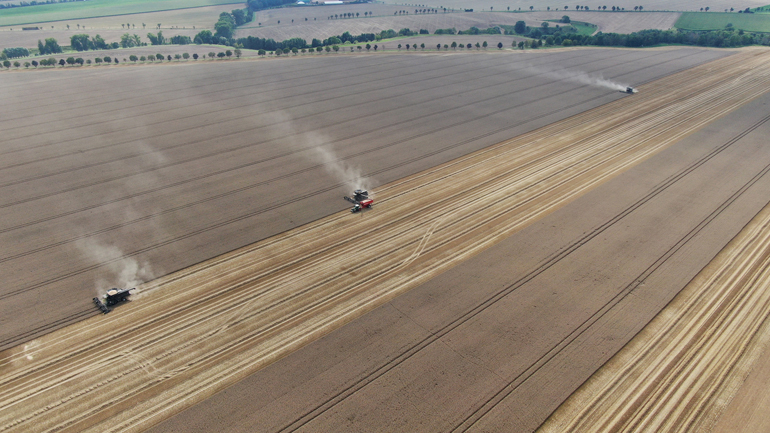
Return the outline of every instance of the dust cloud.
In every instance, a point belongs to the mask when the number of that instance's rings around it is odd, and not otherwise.
[[[95,289],[98,297],[102,297],[110,288],[133,288],[145,282],[152,280],[156,275],[150,263],[145,261],[140,261],[132,257],[124,257],[123,251],[115,245],[104,244],[94,239],[83,239],[76,243],[77,248],[86,256],[94,262],[101,262],[113,260],[106,267],[108,272],[103,272],[95,282]]]
[[[614,90],[624,92],[629,85],[613,81],[605,78],[600,74],[592,74],[581,71],[571,71],[566,69],[558,70],[546,70],[538,67],[530,66],[526,70],[534,75],[544,76],[553,79],[571,82]]]
[[[277,135],[284,136],[289,146],[298,155],[310,161],[323,166],[325,171],[345,187],[345,191],[350,194],[357,189],[372,190],[374,183],[371,178],[365,176],[360,168],[347,163],[344,158],[341,158],[333,148],[333,140],[324,134],[313,131],[297,134],[298,128],[289,114],[284,111],[270,113],[277,121],[271,126],[273,130],[271,135]]]

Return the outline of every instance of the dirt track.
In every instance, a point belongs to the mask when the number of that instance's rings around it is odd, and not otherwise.
[[[759,95],[770,81],[766,66],[770,56],[747,53],[702,66],[641,89],[641,93],[564,120],[443,165],[377,189],[378,209],[356,216],[337,214],[152,282],[141,288],[141,298],[115,314],[88,320],[39,339],[34,347],[5,352],[2,370],[0,428],[22,429],[34,422],[36,429],[63,427],[73,430],[141,429],[232,384],[291,351],[416,286],[548,214],[601,183]],[[120,347],[98,338],[117,329],[124,330]],[[435,203],[428,209],[414,208],[417,201]],[[359,233],[367,233],[367,248],[361,248]],[[473,415],[460,424],[471,426],[478,420]]]

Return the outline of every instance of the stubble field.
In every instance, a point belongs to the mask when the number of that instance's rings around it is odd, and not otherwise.
[[[530,431],[538,427],[558,405],[631,339],[767,204],[766,110],[767,54],[749,50],[719,61],[728,51],[670,50],[571,50],[562,52],[340,57],[335,59],[229,63],[227,83],[212,80],[213,65],[192,65],[185,97],[174,98],[173,82],[154,77],[167,93],[155,101],[165,112],[125,115],[123,122],[104,121],[105,106],[92,108],[98,116],[73,117],[66,111],[48,113],[74,135],[64,143],[37,133],[30,148],[23,111],[15,112],[16,138],[4,150],[17,164],[3,168],[7,215],[3,243],[17,256],[4,256],[4,274],[29,286],[3,292],[3,314],[19,324],[28,304],[51,316],[64,306],[39,303],[53,292],[79,297],[86,281],[150,278],[158,265],[176,265],[196,254],[213,256],[231,240],[278,235],[142,285],[135,301],[106,316],[94,318],[3,352],[0,425],[7,429],[130,430],[152,425],[175,414],[156,431],[215,430],[315,431],[352,430]],[[378,206],[362,214],[329,213],[345,205],[338,197],[354,186],[374,187]],[[238,77],[294,66],[263,93],[245,94]],[[578,70],[642,84],[634,97],[587,84],[600,81]],[[210,110],[242,109],[242,120],[230,124],[211,115]],[[124,98],[119,109],[133,112],[148,95]],[[379,87],[350,82],[377,69]],[[49,71],[50,76],[65,80],[91,71]],[[337,76],[339,90],[325,77],[323,90],[304,91],[326,76]],[[224,83],[238,92],[220,104]],[[102,337],[121,329],[121,346]],[[116,69],[107,71],[124,83],[128,77]],[[284,232],[305,218],[313,223]],[[350,75],[334,74],[341,61]],[[47,278],[27,272],[47,268]],[[234,107],[241,96],[249,108]],[[194,73],[209,73],[197,82]]]
[[[154,66],[20,72],[6,75],[5,91],[2,182],[4,215],[2,273],[8,282],[3,288],[2,344],[4,348],[95,313],[89,300],[100,290],[137,280],[138,268],[124,276],[124,268],[151,266],[144,278],[171,272],[344,208],[340,196],[347,191],[307,148],[321,145],[370,176],[376,186],[621,96],[617,93],[560,78],[555,80],[531,71],[576,68],[635,84],[724,54],[718,52],[686,49],[662,51],[583,50],[566,53],[502,56],[492,52],[461,56],[450,54],[430,56],[348,55],[317,59],[285,59],[280,61],[184,63],[169,68]],[[50,104],[48,95],[67,83],[59,94],[62,103]],[[274,77],[254,87],[254,77]],[[37,129],[40,118],[47,119],[45,131]]]
[[[0,302],[3,346],[23,345],[2,352],[0,426],[9,430],[64,428],[75,431],[143,428],[181,412],[156,428],[160,431],[264,428],[270,431],[368,430],[532,430],[658,313],[767,202],[766,119],[767,55],[751,51],[686,70],[732,53],[684,48],[659,50],[569,50],[557,52],[372,55],[179,65],[175,67],[55,70],[5,75],[1,187],[4,191]],[[128,305],[41,338],[43,333],[96,314],[89,298],[110,286],[138,284],[152,279]],[[375,190],[378,206],[362,215],[335,212],[347,206],[339,197],[358,185]],[[602,77],[641,87],[633,97],[597,85]],[[123,343],[117,347],[105,336],[120,329]],[[44,104],[51,92],[59,88],[62,103]]]

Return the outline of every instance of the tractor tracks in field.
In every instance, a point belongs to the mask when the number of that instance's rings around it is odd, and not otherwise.
[[[334,185],[308,193],[302,196],[292,198],[216,224],[170,239],[163,241],[109,260],[105,261],[44,281],[0,295],[1,299],[51,284],[73,276],[81,274],[115,262],[130,257],[194,236],[267,212],[277,209],[293,202],[338,188],[342,185]],[[323,165],[315,165],[310,167],[263,181],[190,203],[183,204],[166,210],[127,221],[90,233],[73,237],[0,259],[0,263],[19,258],[51,248],[63,245],[91,236],[104,233],[142,221],[197,205],[251,189],[268,183],[320,168]],[[415,159],[424,159],[476,140],[514,128],[527,121],[521,121],[461,142],[450,145],[428,154],[387,167],[366,175],[373,176],[415,162]],[[436,132],[433,130],[385,144],[375,149],[370,149],[349,155],[341,159],[346,160],[386,148]],[[65,213],[29,222],[19,226],[4,229],[0,232],[4,232],[51,220],[62,216],[69,215],[102,206],[108,203],[100,203],[89,207],[69,211]],[[153,189],[149,192],[155,192],[167,188],[190,182],[191,180],[187,180]],[[568,106],[554,110],[546,115],[554,114],[574,107]],[[222,173],[218,172],[193,178],[193,180],[214,176]],[[137,194],[133,194],[128,197],[133,198],[149,193],[144,191]],[[122,197],[110,201],[110,203],[121,201],[128,198]],[[252,165],[257,163],[250,163],[246,165]]]
[[[210,137],[204,139],[190,140],[180,144],[142,153],[137,153],[91,164],[86,166],[80,166],[30,178],[20,179],[0,184],[0,188],[20,183],[106,164],[118,162],[128,159],[202,143],[214,139]],[[264,128],[268,128],[289,122],[296,123],[314,115],[310,114],[303,116],[293,116],[290,121],[283,119],[254,128],[250,127],[233,130],[214,138],[218,140]],[[99,183],[120,179],[124,177],[145,173],[222,154],[224,150],[220,149],[215,153],[208,153],[203,155],[145,169],[131,174],[99,181]],[[159,136],[134,137],[130,140],[119,141],[88,149],[89,152],[124,145],[138,140],[162,137],[191,130],[187,128],[167,132]],[[229,116],[228,121],[244,120],[258,114],[265,114],[275,111],[276,107],[271,104],[288,98],[284,97],[272,100],[259,102],[269,107],[258,112]],[[285,140],[289,137],[300,136],[307,132],[298,132],[275,138],[226,149],[224,152],[233,152],[257,146],[262,146],[272,142]],[[80,151],[76,150],[71,152],[40,159],[22,162],[0,168],[1,170],[73,155],[78,155]],[[378,98],[378,103],[403,96],[407,94],[412,95],[422,93],[428,93],[436,87],[427,86],[416,91],[396,93],[384,98]],[[416,84],[425,81],[430,81],[467,73],[464,69],[437,77],[422,78],[405,84],[405,86]],[[348,97],[349,94],[328,99],[323,99],[310,103],[306,102],[291,106],[281,107],[281,111],[311,104],[325,104],[331,100]],[[393,125],[386,125],[377,129],[343,137],[336,141],[348,140],[387,129]],[[340,127],[344,123],[361,121],[367,116],[348,117],[343,120],[329,124],[330,128]],[[413,121],[448,112],[454,108],[425,114],[409,120]],[[259,163],[286,156],[306,150],[302,149],[283,153],[262,161],[256,161]],[[454,93],[442,98],[449,98],[465,94],[474,94],[479,88],[472,88],[458,93]],[[506,75],[510,71],[495,71],[486,75],[480,72],[480,77],[493,77]],[[232,107],[236,112],[240,109],[254,106],[254,100],[248,100],[240,106]],[[483,100],[478,102],[485,102],[498,97],[509,97],[524,90],[519,90]],[[41,195],[23,200],[25,201],[5,204],[2,206],[17,204],[46,197],[50,195]],[[196,126],[192,129],[204,129],[216,123],[203,123]],[[527,77],[519,77],[497,85],[502,86],[521,80]],[[377,113],[377,116],[400,110],[399,108],[395,108]],[[362,102],[357,104],[346,105],[345,109],[368,104],[370,102]],[[418,71],[402,76],[417,75],[423,75],[425,71]],[[76,187],[77,189],[93,186],[93,184],[87,184]],[[427,99],[419,103],[434,102],[438,99]],[[459,66],[471,65],[477,66],[473,61]],[[367,93],[381,91],[381,89],[363,91]],[[188,116],[190,118],[204,115],[199,113]],[[175,117],[174,121],[183,119],[187,117]],[[78,125],[79,129],[90,125]],[[70,192],[70,190],[64,190],[57,193]],[[591,63],[587,61],[577,66]],[[437,86],[447,86],[443,82]],[[163,123],[168,122],[164,120],[156,123]],[[76,142],[82,137],[71,141]],[[655,64],[648,67],[653,67],[659,64]],[[98,135],[84,138],[92,138]]]
[[[78,274],[83,273],[122,259],[140,254],[153,248],[157,248],[175,241],[199,234],[242,219],[275,209],[297,199],[296,197],[289,200],[251,213],[245,216],[197,231],[184,237],[178,237],[162,243],[153,245],[151,247],[129,253],[111,261],[105,261],[88,268],[79,270],[54,280],[49,280],[43,283],[23,290],[30,290],[65,279]],[[44,325],[43,327],[30,331],[24,335],[1,342],[0,347],[10,347],[56,327],[57,326]],[[557,123],[524,135],[522,139],[525,139],[536,132],[540,134],[544,131],[551,131],[549,136],[553,137],[563,133],[566,128],[572,127],[575,125],[562,126],[562,123]],[[574,116],[583,124],[590,122],[607,114],[600,113],[598,114],[582,115]],[[64,320],[70,322],[77,320],[89,314],[90,309],[76,313]],[[323,190],[313,192],[305,196],[306,197],[337,188],[342,185],[334,185]],[[678,82],[673,82],[665,89],[659,92],[665,92],[682,84]],[[392,169],[395,167],[388,167],[366,175],[369,176]],[[491,132],[484,135],[490,135],[511,128],[507,126]],[[2,295],[5,297],[20,293],[20,291]],[[570,107],[564,107],[553,111],[557,112]],[[492,152],[494,146],[483,151]],[[409,160],[400,164],[407,164],[414,161]],[[464,142],[449,147],[461,146]],[[449,148],[444,148],[436,152],[444,151]],[[723,63],[723,67],[730,66]],[[110,227],[113,229],[118,227]],[[432,154],[423,157],[431,156]]]
[[[247,215],[196,231],[183,237],[178,237],[150,247],[129,253],[109,261],[105,261],[85,269],[77,270],[54,280],[50,280],[32,287],[28,287],[22,290],[4,294],[0,297],[8,297],[71,277],[142,253],[154,248],[158,248],[173,242],[208,231],[213,230],[225,225],[266,212],[273,210],[297,200],[296,197],[291,199],[251,213]],[[47,324],[18,336],[0,342],[0,347],[6,348],[27,340],[60,326],[61,323],[51,325]],[[446,147],[414,159],[401,162],[395,166],[385,167],[366,176],[372,176],[395,168],[402,165],[413,163],[417,159],[426,158],[436,154],[467,143],[481,137],[479,136]],[[96,314],[90,309],[78,312],[62,320],[65,323],[71,323],[89,315]],[[537,130],[541,134],[545,131],[551,131],[549,136],[553,137],[563,133],[565,127],[555,124]],[[148,218],[143,217],[136,220],[127,222],[98,231],[91,234],[103,233]],[[37,252],[86,237],[80,236],[33,250]],[[509,125],[482,135],[489,136],[509,129],[518,126],[518,124]],[[316,191],[299,198],[307,197],[338,188],[343,185],[334,185],[325,189]],[[606,115],[596,114],[586,118],[581,118],[580,122],[584,124]],[[195,204],[187,204],[162,212],[161,214],[185,208]],[[30,254],[28,252],[1,259],[0,262]],[[572,105],[553,110],[552,115],[564,110],[572,108]],[[221,197],[217,196],[206,199],[205,201],[211,200]],[[483,151],[491,152],[494,146]],[[527,137],[534,133],[528,133],[522,137]],[[236,191],[240,191],[252,187],[250,186]],[[225,194],[236,193],[230,192]]]
[[[699,274],[656,317],[564,403],[540,428],[538,432],[573,431],[709,431],[748,374],[750,367],[759,357],[770,338],[768,318],[770,314],[770,274],[768,266],[770,257],[770,206],[765,206]]]
[[[432,331],[431,335],[392,358],[388,363],[380,366],[294,421],[278,431],[296,431],[313,420],[373,382],[391,371],[430,345],[436,342],[522,286],[544,272],[651,200],[756,129],[770,120],[769,115],[732,139],[658,185],[649,193],[608,221],[562,249],[539,266],[515,282],[491,296],[458,318],[439,329]],[[654,263],[609,301],[598,311],[535,362],[480,405],[476,410],[462,420],[452,431],[466,431],[485,415],[512,393],[525,381],[534,375],[573,341],[588,330],[592,324],[599,320],[626,297],[650,275],[716,218],[746,191],[770,171],[770,164],[724,202],[682,238]]]
[[[111,315],[63,329],[41,339],[39,352],[31,362],[24,361],[24,353],[7,352],[0,368],[0,430],[16,430],[32,422],[44,429],[116,431],[140,424],[149,425],[201,399],[392,298],[502,238],[700,126],[755,97],[770,78],[756,71],[736,89],[730,83],[732,75],[728,69],[708,91],[660,90],[659,96],[635,101],[637,108],[647,107],[647,115],[619,113],[614,128],[608,115],[596,120],[594,126],[577,116],[562,122],[573,125],[572,134],[553,126],[525,135],[384,187],[377,195],[383,197],[381,208],[359,219],[338,214],[147,284],[147,298],[124,306],[119,316]],[[150,369],[156,376],[150,381],[124,373],[124,364],[93,369],[108,359],[121,359],[113,346],[96,338],[107,330],[122,329],[121,351],[130,350],[125,359],[142,360],[137,369]],[[308,422],[337,402],[331,399],[286,427],[289,431]],[[363,252],[347,234],[368,230],[372,247]],[[432,208],[418,212],[410,206],[416,196],[436,203]],[[663,183],[646,201],[688,174],[686,170]],[[691,166],[692,171],[729,146],[729,142]],[[491,203],[504,203],[505,213],[490,209]],[[75,379],[88,393],[68,388]],[[622,100],[603,109],[618,113]],[[506,294],[499,294],[476,308],[496,302]],[[406,356],[422,348],[415,346],[400,356]],[[363,284],[346,277],[358,274]],[[361,387],[375,379],[370,374]]]

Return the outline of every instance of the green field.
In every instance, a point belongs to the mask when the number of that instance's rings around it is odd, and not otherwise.
[[[680,17],[675,24],[676,28],[691,30],[712,30],[725,29],[728,23],[731,23],[735,29],[740,29],[753,32],[770,32],[770,14],[754,14],[711,12],[684,12]]]
[[[0,9],[0,26],[29,24],[58,21],[142,13],[207,6],[239,3],[245,6],[245,2],[240,2],[233,0],[90,0],[82,1]]]
[[[564,24],[560,22],[560,20],[553,19],[551,20],[545,20],[559,26],[563,28],[571,27],[575,29],[579,35],[584,35],[589,36],[594,34],[597,30],[597,26],[593,24],[585,22],[576,21],[572,21],[568,24]]]
[[[589,23],[582,22],[576,21],[572,21],[570,24],[577,30],[578,34],[583,35],[589,36],[595,33],[597,29],[597,26]]]

